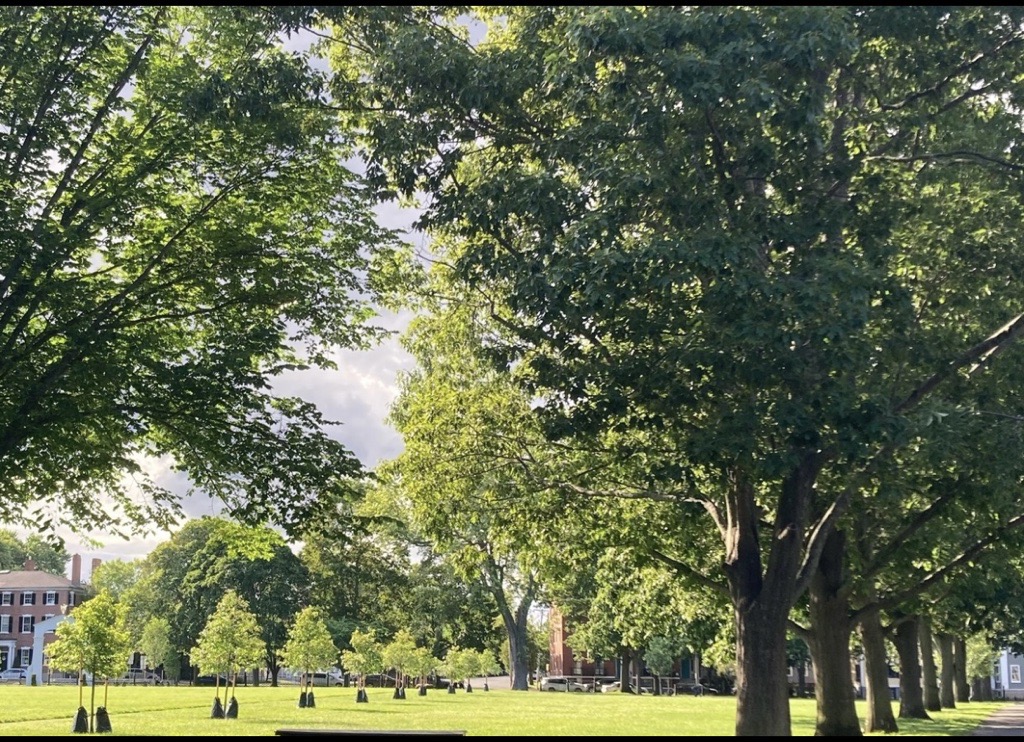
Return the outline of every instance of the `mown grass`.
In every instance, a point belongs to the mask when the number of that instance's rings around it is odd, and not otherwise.
[[[558,694],[501,690],[448,693],[432,689],[425,698],[409,692],[405,701],[392,699],[392,690],[369,688],[369,704],[356,704],[353,688],[315,688],[316,708],[299,708],[297,687],[251,687],[238,689],[239,719],[210,719],[214,691],[206,687],[110,687],[107,705],[114,736],[273,736],[281,728],[317,728],[395,730],[460,730],[474,736],[734,736],[735,699],[730,697],[662,697],[613,694]],[[73,686],[0,686],[0,736],[69,736],[78,703],[78,689]],[[936,714],[932,722],[901,721],[901,735],[965,736],[1001,703],[973,703]],[[816,704],[811,698],[792,700],[793,735],[813,735]],[[97,690],[97,706],[103,703],[102,689]],[[86,688],[85,707],[90,706]]]

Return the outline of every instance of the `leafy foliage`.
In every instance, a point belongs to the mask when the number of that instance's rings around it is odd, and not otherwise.
[[[139,651],[145,656],[146,666],[150,669],[163,668],[163,675],[165,679],[177,680],[180,672],[180,664],[177,660],[178,654],[170,640],[171,634],[170,625],[167,619],[162,617],[153,617],[144,626],[141,638],[138,644]]]
[[[381,672],[386,668],[383,656],[384,647],[380,644],[372,633],[356,630],[351,635],[350,642],[352,650],[342,650],[342,660],[344,668],[359,675],[361,680],[367,675]]]
[[[466,15],[420,6],[359,11],[331,10],[336,91],[363,106],[370,173],[383,194],[426,195],[421,225],[435,237],[436,257],[465,295],[478,296],[494,322],[485,344],[495,365],[514,374],[530,399],[547,438],[565,445],[605,445],[610,434],[624,436],[616,465],[561,487],[567,497],[589,501],[594,492],[694,504],[678,514],[680,523],[706,515],[737,617],[738,734],[789,734],[788,700],[784,692],[786,615],[807,588],[826,539],[844,516],[860,515],[879,493],[874,474],[896,451],[911,459],[917,445],[1001,416],[1020,419],[1019,377],[1024,354],[1014,341],[1024,332],[1021,274],[1020,106],[1024,15],[1018,7],[512,6],[465,12],[488,27],[483,41],[468,41]],[[700,552],[683,547],[675,566],[690,579],[709,581]],[[673,528],[652,550],[672,557],[682,528]]]
[[[93,598],[71,609],[70,618],[57,626],[56,639],[48,648],[50,663],[56,669],[72,672],[84,671],[95,678],[105,678],[121,675],[127,668],[131,646],[130,637],[125,625],[125,611],[108,592],[102,592]]]
[[[221,499],[237,517],[296,527],[327,502],[348,496],[361,465],[330,433],[330,422],[309,402],[274,394],[273,381],[289,370],[331,365],[334,348],[363,346],[380,334],[367,324],[370,260],[393,243],[374,223],[355,174],[345,167],[352,139],[324,102],[325,80],[306,54],[284,47],[302,9],[264,7],[22,6],[0,12],[0,107],[5,113],[0,155],[0,357],[0,475],[7,484],[0,519],[35,529],[57,526],[124,532],[166,526],[179,515],[179,497],[146,477],[143,461],[160,456],[188,475],[195,492]]]
[[[312,672],[328,670],[338,664],[339,653],[327,628],[325,620],[316,608],[306,606],[296,615],[288,635],[288,639],[281,653],[281,660],[284,666],[308,675]]]
[[[132,623],[139,630],[151,616],[165,616],[171,621],[171,642],[180,654],[186,654],[196,644],[201,631],[225,594],[234,590],[260,617],[259,632],[264,648],[263,659],[252,664],[268,667],[276,678],[278,654],[287,639],[287,626],[306,600],[309,578],[305,569],[279,534],[266,527],[249,527],[221,518],[205,517],[188,521],[166,542],[157,547],[144,561],[142,576],[130,596]]]
[[[250,611],[248,603],[233,591],[228,591],[219,601],[215,610],[200,633],[198,641],[190,652],[191,660],[204,674],[225,675],[233,678],[240,670],[258,665],[265,655],[265,650],[256,616]]]
[[[63,576],[69,556],[62,544],[54,544],[33,533],[22,539],[11,529],[0,529],[0,570],[21,570],[26,559],[32,559],[41,571]]]

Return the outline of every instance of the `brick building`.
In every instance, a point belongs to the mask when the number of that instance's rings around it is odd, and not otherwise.
[[[567,641],[571,633],[569,622],[556,608],[552,608],[549,614],[549,660],[547,671],[548,676],[568,676],[586,682],[603,679],[619,679],[622,661],[618,658],[606,658],[596,657],[588,659],[574,653]],[[678,685],[691,686],[703,677],[698,657],[686,655],[677,659],[673,666],[671,675],[662,679],[663,684],[668,683],[673,689]],[[648,668],[640,661],[639,673],[641,686],[653,688],[655,678]],[[629,673],[634,678],[638,673],[638,668],[632,664],[640,659],[635,657],[629,664]]]
[[[73,555],[71,562],[71,579],[39,570],[31,559],[26,560],[21,570],[0,570],[0,671],[15,668],[44,667],[33,655],[39,651],[34,645],[36,625],[66,612],[85,598],[86,588],[82,583],[82,560],[80,555]],[[44,645],[55,637],[48,633],[44,639]],[[101,561],[95,558],[92,563],[93,570]]]

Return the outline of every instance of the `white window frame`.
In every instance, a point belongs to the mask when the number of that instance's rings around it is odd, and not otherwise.
[[[46,591],[44,597],[44,605],[57,605],[58,595],[58,591]]]
[[[3,591],[0,595],[0,605],[7,606],[13,605],[13,591]]]
[[[35,591],[23,591],[21,599],[21,605],[35,605]]]
[[[27,669],[31,662],[31,654],[32,650],[31,647],[20,647],[19,650],[19,658],[21,661],[21,667]]]
[[[19,623],[20,633],[29,634],[33,632],[34,628],[34,617],[30,615],[21,615]],[[26,621],[29,628],[25,629]]]
[[[5,634],[9,634],[13,632],[11,630],[12,626],[12,616],[9,614],[2,614],[0,617],[0,633]]]
[[[1021,669],[1019,665],[1010,665],[1010,683],[1021,683]]]

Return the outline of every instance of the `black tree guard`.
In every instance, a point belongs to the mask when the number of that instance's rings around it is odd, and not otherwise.
[[[101,733],[112,732],[112,728],[108,712],[105,707],[101,706],[96,709],[96,732]]]
[[[216,697],[212,709],[211,714],[211,718],[215,718],[219,719],[224,718],[224,710],[218,695]]]
[[[235,697],[232,696],[228,704],[227,709],[225,713],[225,718],[238,718],[238,703]]]
[[[88,713],[84,706],[80,706],[76,714],[72,729],[72,733],[88,733]]]

